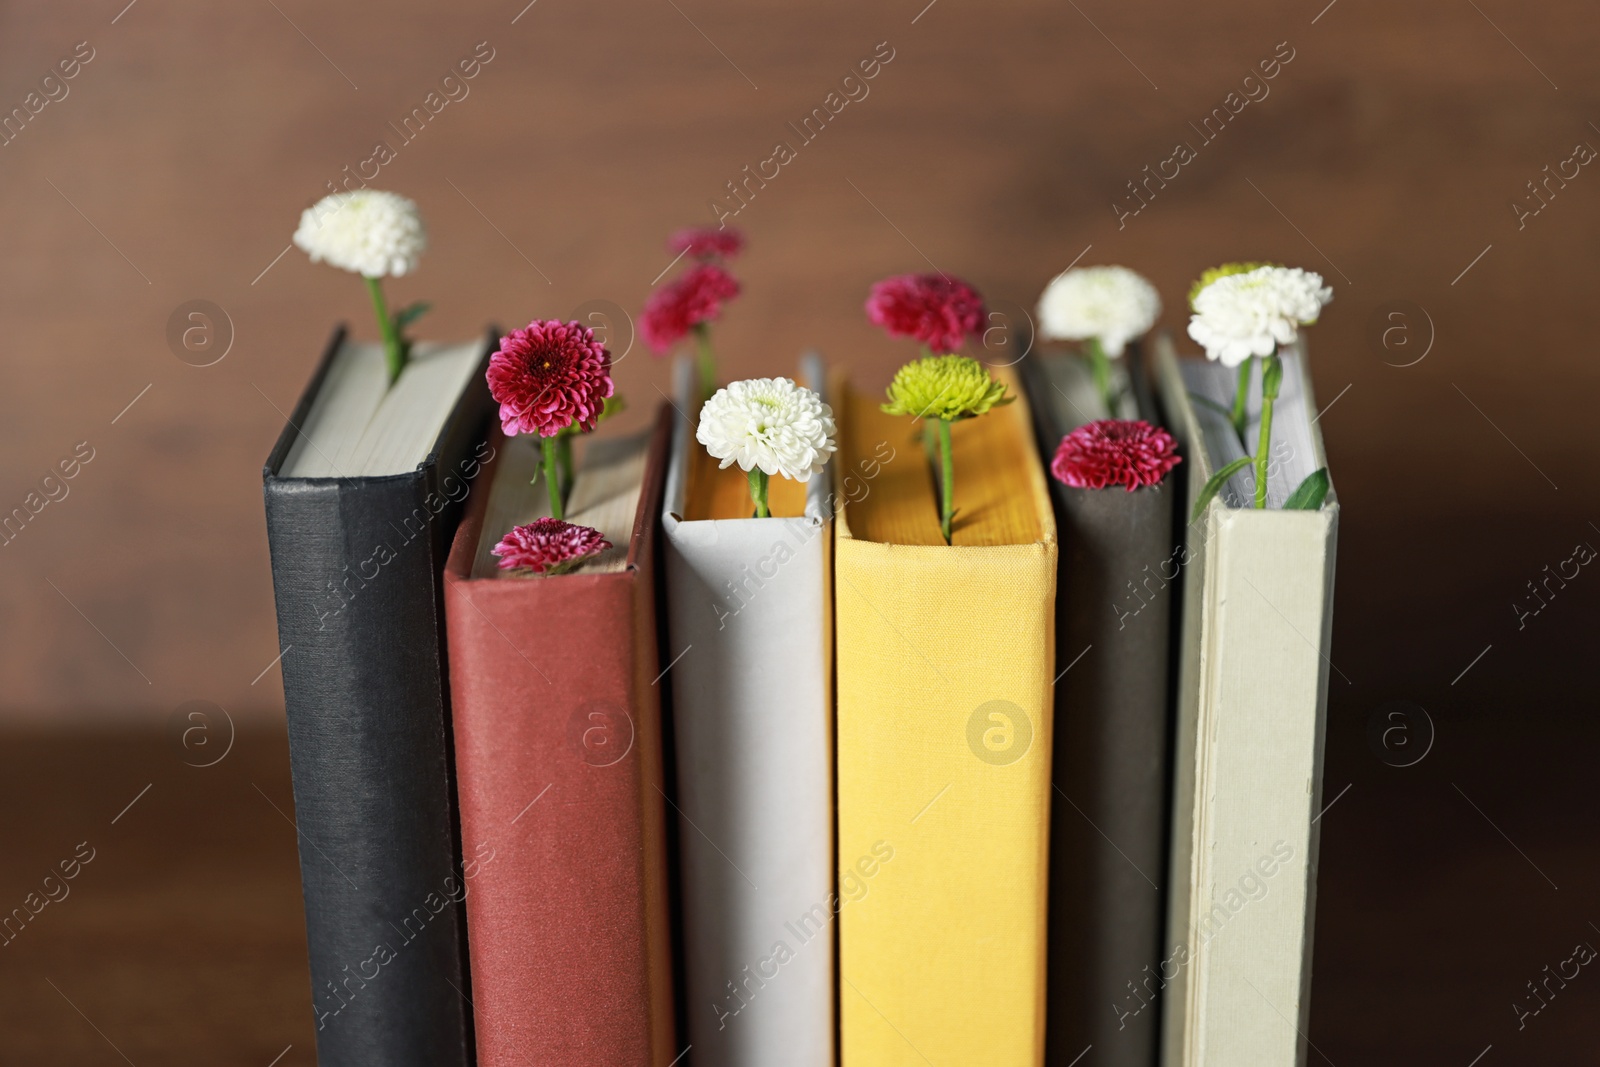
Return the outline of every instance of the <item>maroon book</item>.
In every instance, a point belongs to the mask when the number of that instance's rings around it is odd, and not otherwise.
[[[649,437],[589,444],[569,505],[569,521],[610,515],[615,551],[565,575],[524,577],[497,574],[487,550],[513,523],[528,521],[531,442],[493,435],[494,456],[454,542],[445,573],[445,606],[466,892],[470,979],[479,1067],[669,1065],[675,1057],[674,1038],[655,581],[657,529],[670,428],[665,409]],[[603,453],[613,458],[595,474],[589,460]]]

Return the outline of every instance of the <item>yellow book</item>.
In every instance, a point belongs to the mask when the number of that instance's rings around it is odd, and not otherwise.
[[[879,411],[880,398],[844,391],[839,492],[845,503],[836,520],[836,619],[841,1050],[843,1067],[1031,1067],[1042,1061],[1045,1026],[1046,885],[1051,754],[1056,531],[1024,399],[953,425],[956,518],[950,547],[939,532],[935,478],[918,439],[919,423]],[[1015,376],[1003,369],[997,373],[1017,393]]]

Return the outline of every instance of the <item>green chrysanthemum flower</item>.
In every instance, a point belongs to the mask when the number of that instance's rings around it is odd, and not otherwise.
[[[1282,265],[1265,262],[1232,262],[1205,270],[1189,291],[1188,300],[1192,311],[1194,307],[1195,300],[1199,293],[1213,282],[1221,278],[1250,272],[1263,267]]]
[[[976,359],[955,354],[924,357],[905,365],[897,372],[887,392],[889,402],[881,406],[886,414],[951,421],[984,414],[992,408],[1012,401],[1015,397],[1006,395],[1006,385],[993,379],[985,366]]]

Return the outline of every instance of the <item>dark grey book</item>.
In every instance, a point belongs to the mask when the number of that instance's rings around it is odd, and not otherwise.
[[[484,428],[491,404],[483,372],[495,339],[452,346],[419,344],[399,381],[389,386],[381,346],[349,342],[339,329],[264,466],[264,494],[279,632],[319,1062],[325,1067],[470,1067],[473,1061],[463,902],[474,866],[462,867],[454,784],[442,607],[442,562],[484,455]]]
[[[1051,477],[1060,541],[1057,607],[1057,665],[1051,825],[1046,1061],[1052,1067],[1154,1067],[1158,1055],[1161,948],[1166,909],[1169,762],[1171,743],[1169,684],[1173,579],[1177,573],[1173,519],[1178,477],[1171,473],[1161,484],[1129,492],[1119,486],[1095,490],[1070,487]],[[1111,414],[1095,389],[1087,363],[1075,355],[1031,355],[1022,365],[1044,463],[1048,466],[1064,434]],[[1159,425],[1137,372],[1137,348],[1113,366],[1118,418],[1144,418]]]

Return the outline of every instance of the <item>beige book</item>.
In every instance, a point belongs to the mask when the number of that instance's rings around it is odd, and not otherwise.
[[[1280,504],[1307,475],[1326,465],[1302,346],[1283,353],[1283,386],[1275,409],[1267,510],[1252,509],[1253,474],[1237,474],[1187,529],[1177,718],[1167,951],[1159,972],[1143,984],[1164,1002],[1163,1067],[1286,1067],[1307,1063],[1310,975],[1327,688],[1334,667],[1329,656],[1338,501],[1331,489],[1319,511],[1281,511]],[[1169,337],[1155,341],[1158,386],[1171,428],[1184,447],[1190,501],[1218,467],[1246,453],[1221,410],[1232,400],[1236,373],[1216,363],[1176,357]],[[1254,447],[1259,400],[1255,398],[1245,439]]]

